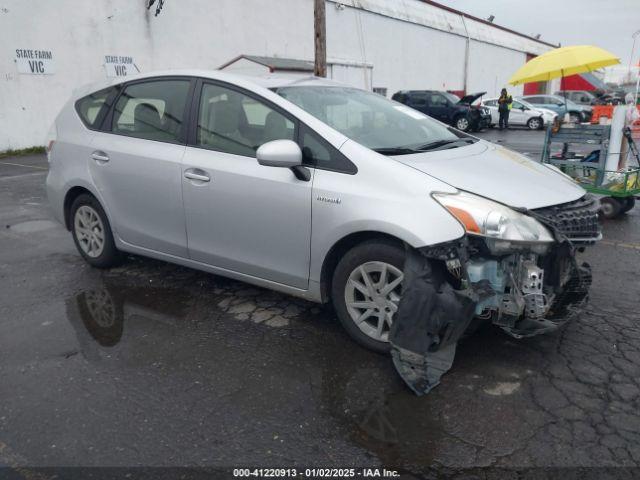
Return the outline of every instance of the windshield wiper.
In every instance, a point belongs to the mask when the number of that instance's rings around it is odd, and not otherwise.
[[[420,153],[420,151],[412,148],[406,147],[382,147],[380,148],[374,148],[373,150],[378,153],[385,155],[402,155],[409,154]]]
[[[428,143],[416,148],[416,150],[421,151],[425,151],[437,149],[444,146],[451,145],[456,143],[463,142],[467,144],[474,143],[474,140],[470,138],[465,139],[461,138],[460,139],[456,139],[440,140]],[[456,148],[455,146],[451,148]]]

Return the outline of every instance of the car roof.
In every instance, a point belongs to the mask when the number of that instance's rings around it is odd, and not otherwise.
[[[535,97],[550,97],[563,98],[559,96],[552,94],[544,94],[540,93],[542,94],[535,94],[519,96],[518,98],[522,98],[525,99]]]
[[[77,98],[108,87],[132,81],[171,76],[189,76],[222,81],[245,87],[259,87],[271,89],[289,86],[316,86],[354,87],[328,79],[314,76],[302,77],[285,76],[276,74],[264,76],[258,76],[242,75],[216,70],[190,69],[179,69],[140,73],[123,77],[118,77],[87,84],[74,90],[73,96]]]
[[[401,90],[395,93],[403,94],[422,93],[449,93],[445,91],[431,90]]]

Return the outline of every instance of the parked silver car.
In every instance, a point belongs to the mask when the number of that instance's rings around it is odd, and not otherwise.
[[[321,79],[246,78],[215,71],[197,70],[140,75],[81,90],[64,106],[50,133],[47,195],[57,218],[70,230],[80,255],[93,267],[108,268],[122,259],[121,251],[156,258],[292,294],[316,302],[332,301],[340,321],[355,340],[376,351],[389,351],[390,330],[397,310],[414,308],[400,299],[422,280],[404,275],[406,253],[421,256],[443,270],[448,285],[461,296],[481,283],[491,288],[473,300],[471,316],[492,321],[517,337],[548,330],[568,315],[567,308],[586,295],[586,276],[573,257],[575,248],[597,240],[599,233],[593,202],[580,187],[558,171],[506,149],[458,131],[408,107],[372,93]]]
[[[549,110],[536,108],[524,101],[520,100],[513,100],[511,109],[509,115],[509,125],[525,126],[532,130],[542,129],[553,122],[558,115],[554,112]],[[481,105],[485,106],[490,111],[491,117],[491,126],[498,124],[499,119],[498,98],[489,98],[482,101]]]

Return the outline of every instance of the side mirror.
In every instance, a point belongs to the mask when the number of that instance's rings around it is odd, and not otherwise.
[[[291,168],[302,164],[302,152],[298,144],[290,140],[276,140],[265,143],[258,148],[256,155],[259,165],[286,168]]]
[[[311,180],[311,171],[306,167],[302,165],[303,154],[298,144],[290,140],[282,139],[268,142],[260,146],[256,153],[256,157],[260,165],[274,167],[287,168],[291,169],[296,178],[299,180],[307,182]]]

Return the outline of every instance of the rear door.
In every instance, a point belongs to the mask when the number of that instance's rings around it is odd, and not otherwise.
[[[105,132],[97,132],[91,144],[91,154],[88,159],[90,172],[104,202],[114,229],[121,240],[134,246],[182,257],[187,257],[187,250],[184,211],[182,205],[181,164],[185,149],[187,108],[194,82],[186,77],[162,77],[132,82],[125,85],[112,110],[105,120]]]
[[[524,105],[517,101],[518,100],[513,100],[510,112],[509,113],[509,123],[520,125],[525,125],[530,117],[530,115],[526,111]]]
[[[406,104],[411,107],[426,114],[429,114],[427,102],[428,93],[424,92],[412,92],[407,95],[407,100]]]
[[[427,104],[428,114],[433,117],[441,121],[446,123],[450,123],[450,105],[447,99],[442,95],[438,93],[429,93],[427,100]]]

